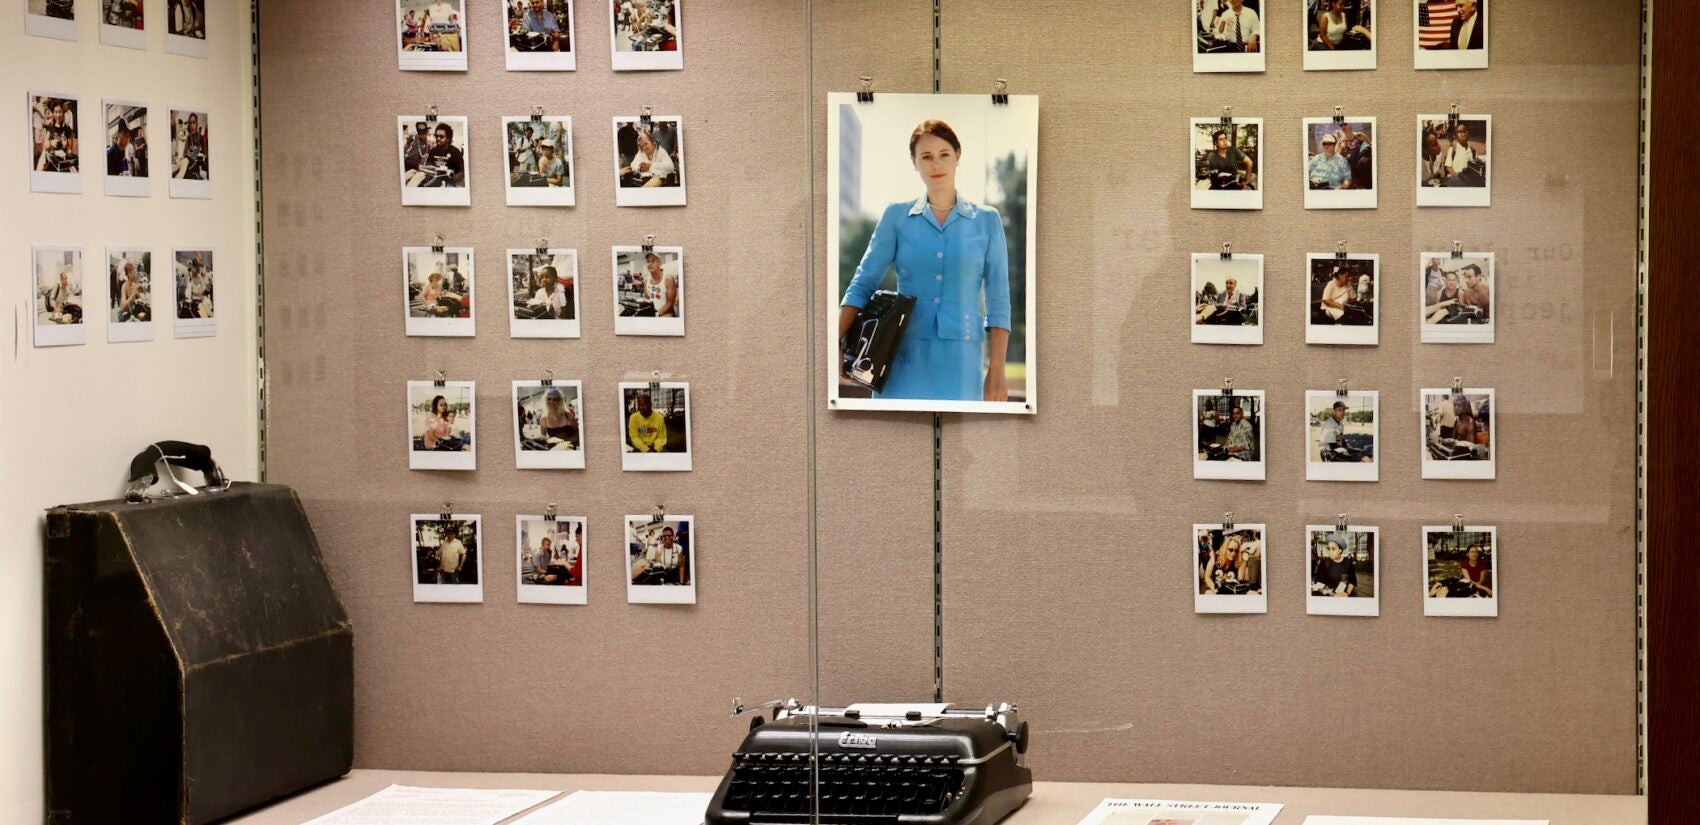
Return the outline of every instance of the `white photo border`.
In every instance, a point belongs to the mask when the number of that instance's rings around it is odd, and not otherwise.
[[[445,520],[442,513],[414,513],[410,515],[408,546],[409,580],[412,586],[413,602],[418,603],[482,603],[485,578],[485,568],[484,561],[487,554],[482,527],[482,518],[480,514],[450,513],[447,520],[472,522],[474,531],[476,548],[476,567],[477,583],[472,585],[420,584],[416,539],[420,522],[435,522]]]
[[[516,602],[523,604],[566,605],[584,605],[588,603],[588,584],[590,565],[588,519],[583,516],[555,516],[553,523],[575,526],[580,537],[579,560],[581,578],[577,585],[549,585],[527,584],[524,579],[527,551],[525,543],[527,525],[552,523],[545,515],[522,515],[515,516]]]
[[[477,452],[481,439],[477,431],[478,424],[476,382],[468,380],[445,380],[440,387],[433,381],[409,380],[403,406],[407,417],[404,428],[410,470],[475,471]],[[464,389],[469,406],[467,430],[472,437],[471,450],[460,452],[444,452],[413,449],[413,420],[412,399],[414,389],[436,390],[449,388]]]
[[[1257,399],[1259,408],[1258,445],[1259,461],[1211,461],[1198,458],[1198,445],[1200,437],[1199,401],[1204,398],[1220,397],[1224,395],[1221,389],[1196,389],[1192,390],[1189,411],[1191,421],[1189,429],[1194,479],[1264,481],[1266,477],[1269,415],[1265,390],[1234,389],[1232,398],[1252,397]]]
[[[574,379],[562,380],[553,378],[551,387],[556,388],[571,389],[575,394],[578,412],[579,442],[572,450],[527,451],[522,447],[523,435],[517,414],[521,389],[541,388],[545,385],[539,379],[520,379],[512,381],[512,398],[515,410],[513,421],[513,444],[515,452],[517,469],[585,469],[586,408],[582,381]]]

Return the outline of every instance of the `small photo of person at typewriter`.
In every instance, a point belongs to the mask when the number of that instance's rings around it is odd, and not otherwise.
[[[409,448],[410,469],[474,470],[476,457],[473,435],[475,428],[475,383],[470,381],[409,381],[407,386],[408,396]]]
[[[1371,345],[1378,343],[1379,317],[1377,313],[1375,284],[1379,261],[1379,255],[1354,253],[1342,258],[1335,254],[1311,253],[1306,255],[1308,267],[1306,344]]]
[[[1379,530],[1373,527],[1351,527],[1341,530],[1338,526],[1307,525],[1308,550],[1307,613],[1317,615],[1375,616],[1379,614],[1376,578],[1376,559]]]
[[[622,335],[681,336],[685,334],[685,290],[682,247],[615,246],[612,251],[615,309],[615,334]]]
[[[1488,28],[1484,0],[1414,0],[1414,69],[1445,69],[1486,68],[1488,64]]]
[[[84,302],[85,293],[82,269],[82,248],[75,246],[36,245],[32,248],[34,324],[34,346],[82,345],[86,342]]]
[[[168,10],[167,30],[169,35],[205,40],[205,0],[168,0]]]
[[[1494,391],[1490,389],[1464,388],[1461,393],[1447,389],[1423,389],[1421,393],[1423,438],[1422,477],[1446,479],[1491,479],[1495,477],[1496,458],[1493,437],[1492,407]]]
[[[1417,201],[1418,206],[1489,206],[1491,198],[1491,117],[1487,115],[1421,115],[1418,120]]]
[[[406,333],[411,336],[445,336],[464,337],[473,335],[475,320],[472,288],[474,275],[474,260],[472,247],[403,247],[403,263]]]
[[[555,69],[570,70],[576,68],[576,62],[565,65],[549,65],[547,61],[523,62],[516,66],[512,57],[517,55],[532,56],[570,56],[573,52],[573,0],[501,0],[508,39],[509,69]]]
[[[1307,118],[1303,120],[1306,145],[1303,178],[1306,182],[1305,209],[1375,208],[1377,204],[1377,165],[1372,143],[1375,126],[1374,118],[1358,118],[1335,120],[1331,118]]]
[[[616,202],[618,206],[681,206],[686,204],[682,118],[677,116],[655,116],[651,117],[614,117],[613,121],[616,158]]]
[[[551,604],[586,604],[586,555],[585,532],[586,520],[582,517],[521,515],[516,517],[517,569],[517,594],[519,603]]]
[[[140,0],[99,0],[101,11],[100,42],[105,45],[118,46],[135,49],[146,49],[144,1]]]
[[[1194,72],[1261,72],[1265,70],[1262,9],[1262,0],[1186,0],[1190,5],[1195,48],[1193,67]]]
[[[414,602],[482,602],[481,518],[475,514],[412,514],[413,598]]]
[[[1305,393],[1307,418],[1306,435],[1306,479],[1314,481],[1376,481],[1379,477],[1379,393],[1374,391],[1350,391],[1342,394],[1337,390],[1310,390]]]
[[[1194,478],[1213,479],[1261,480],[1265,478],[1263,413],[1264,391],[1235,389],[1230,393],[1217,390],[1193,390],[1193,428],[1195,436]]]
[[[514,380],[516,466],[520,469],[584,469],[582,384],[578,381],[554,381]]]
[[[1191,342],[1206,344],[1260,345],[1264,342],[1261,322],[1261,290],[1263,283],[1263,255],[1235,253],[1226,259],[1219,253],[1193,253],[1192,257],[1191,293],[1188,308],[1191,318]]]
[[[31,192],[81,193],[79,141],[77,127],[78,101],[74,98],[31,93],[29,97],[32,138],[31,149]]]
[[[1425,550],[1424,616],[1497,616],[1497,528],[1489,526],[1455,525],[1423,527],[1423,538]]]
[[[505,181],[508,205],[545,206],[571,206],[575,204],[571,132],[572,118],[564,116],[503,117],[507,173]]]
[[[1306,20],[1306,50],[1304,64],[1305,70],[1342,70],[1375,69],[1377,59],[1373,25],[1372,0],[1304,0],[1300,5]]]
[[[173,109],[170,112],[172,162],[170,179],[168,187],[170,196],[176,198],[211,199],[208,122],[206,111]]]
[[[398,0],[398,7],[401,47],[404,52],[459,53],[463,51],[464,0]]]
[[[1189,166],[1194,185],[1191,194],[1191,207],[1195,209],[1262,209],[1260,146],[1262,118],[1235,118],[1226,122],[1219,118],[1194,118],[1190,119],[1191,151]]]
[[[1265,574],[1265,530],[1262,524],[1233,525],[1211,524],[1194,524],[1194,533],[1196,548],[1193,572],[1195,587],[1195,611],[1203,613],[1226,612],[1266,613]]]
[[[622,430],[622,468],[628,471],[679,471],[691,469],[689,386],[686,382],[621,382],[620,387],[620,409],[619,420]]]
[[[107,101],[105,105],[106,116],[106,162],[105,193],[110,196],[147,197],[151,195],[149,177],[150,171],[147,135],[148,110],[146,106],[129,103]]]
[[[174,324],[174,337],[182,338],[210,336],[216,334],[215,273],[212,249],[173,249],[174,276],[176,291],[176,318]]]
[[[152,253],[147,249],[109,248],[107,252],[109,285],[108,342],[150,341],[154,339],[153,312],[151,296]]]
[[[632,70],[682,70],[682,26],[680,12],[680,0],[607,0],[611,10],[612,46],[612,68],[617,71]]]
[[[29,35],[75,41],[77,37],[75,19],[75,0],[26,0],[25,9],[25,33]]]
[[[656,516],[632,515],[625,516],[625,535],[628,554],[628,603],[696,603],[696,560],[694,556],[694,517],[667,514],[657,520]]]
[[[561,248],[533,249],[507,249],[509,272],[510,335],[517,338],[578,338],[580,333],[576,250]]]
[[[466,158],[468,135],[468,118],[455,116],[432,117],[426,116],[402,116],[398,118],[399,134],[399,151],[403,205],[434,206],[470,206]]]
[[[1454,253],[1426,252],[1421,255],[1421,341],[1425,343],[1492,343],[1495,338],[1494,292],[1495,258],[1493,253]]]

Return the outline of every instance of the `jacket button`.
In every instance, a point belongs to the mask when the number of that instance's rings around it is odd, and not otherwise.
[[[942,273],[937,275],[935,275],[935,280],[938,281],[942,281],[943,279]]]
[[[936,297],[933,299],[933,303],[937,304],[940,303],[940,298]]]
[[[941,251],[937,253],[937,257],[941,259],[945,257],[944,253]]]

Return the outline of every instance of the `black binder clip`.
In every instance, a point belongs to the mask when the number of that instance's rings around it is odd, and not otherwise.
[[[653,128],[653,107],[648,105],[642,106],[639,120],[641,127],[645,130],[649,130]]]
[[[1346,378],[1340,378],[1337,382],[1336,396],[1343,398],[1348,395],[1348,383]]]
[[[1344,533],[1348,531],[1348,523],[1347,516],[1344,512],[1337,515],[1336,527],[1337,531]]]
[[[1228,511],[1224,513],[1221,527],[1224,533],[1233,531],[1235,525],[1232,511]]]
[[[442,370],[437,370],[435,374],[435,378],[432,385],[437,388],[442,388],[446,387],[446,372]]]
[[[543,372],[543,377],[540,382],[541,386],[546,387],[552,387],[554,374],[552,370],[546,369]]]
[[[1465,525],[1461,514],[1455,514],[1452,526],[1453,533],[1461,533],[1465,531]]]
[[[1223,379],[1223,384],[1221,393],[1223,397],[1232,399],[1233,395],[1233,380],[1230,376]]]
[[[532,106],[531,121],[536,122],[541,122],[543,118],[544,107],[540,105]]]
[[[1464,393],[1463,383],[1461,377],[1454,376],[1452,387],[1454,395],[1460,395]]]
[[[443,504],[443,508],[440,514],[440,519],[443,521],[448,521],[452,520],[453,512],[453,507],[452,502],[445,501]]]
[[[1232,125],[1232,106],[1223,106],[1220,122],[1223,127],[1228,127]]]
[[[1220,259],[1226,261],[1233,258],[1231,243],[1227,242],[1223,242],[1220,254]]]
[[[1337,243],[1337,249],[1335,255],[1335,259],[1338,261],[1345,261],[1347,258],[1347,242],[1343,240]]]
[[[542,258],[547,258],[548,254],[548,242],[546,238],[538,238],[538,244],[535,250],[535,254]]]
[[[873,78],[870,76],[862,76],[859,80],[859,90],[857,93],[857,101],[860,103],[871,103],[874,101],[873,84]]]
[[[1344,107],[1340,106],[1334,106],[1333,122],[1337,125],[1341,125],[1345,123]]]
[[[661,381],[662,373],[658,370],[653,372],[649,384],[649,388],[652,402],[656,402],[661,391]]]
[[[439,107],[435,105],[432,105],[427,108],[426,122],[431,123],[435,123],[438,121]]]
[[[1008,105],[1009,101],[1009,96],[1007,92],[1007,80],[999,78],[994,81],[994,92],[992,96],[992,101],[994,105]]]
[[[651,235],[646,235],[644,242],[641,246],[641,251],[646,256],[654,252],[655,244],[655,237],[652,233]]]
[[[443,254],[445,249],[445,238],[439,234],[434,236],[433,244],[431,247],[433,254]]]
[[[666,511],[664,505],[657,504],[651,516],[650,524],[659,524],[666,520]]]
[[[557,522],[557,506],[553,503],[549,503],[544,511],[543,520],[550,523]]]
[[[1453,102],[1450,107],[1448,118],[1448,126],[1449,132],[1455,132],[1459,122],[1459,105]]]
[[[1454,240],[1452,245],[1451,258],[1455,259],[1459,259],[1463,258],[1463,249],[1462,242]]]

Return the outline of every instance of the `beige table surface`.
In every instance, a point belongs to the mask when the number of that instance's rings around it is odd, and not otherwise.
[[[1004,822],[1008,825],[1074,825],[1104,797],[1284,803],[1275,825],[1300,825],[1309,814],[1463,818],[1546,819],[1553,825],[1646,825],[1646,797],[1624,796],[1507,794],[1193,785],[1156,785],[1038,782],[1026,806]],[[577,790],[713,792],[719,777],[458,773],[357,770],[342,779],[286,799],[251,814],[231,820],[227,825],[297,825],[364,797],[391,784],[444,787],[547,789],[568,792]]]

